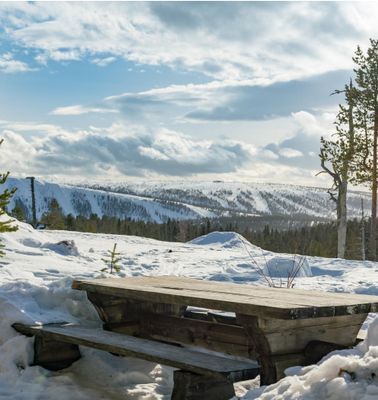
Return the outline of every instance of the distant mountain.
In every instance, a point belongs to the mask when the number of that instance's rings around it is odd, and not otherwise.
[[[271,184],[223,182],[147,182],[136,184],[119,184],[74,186],[35,180],[35,189],[38,218],[46,211],[52,198],[57,199],[65,214],[90,216],[93,212],[101,217],[102,215],[161,223],[169,218],[181,220],[235,216],[282,217],[289,220],[308,219],[330,219],[335,217],[334,206],[325,189],[299,186]],[[17,191],[9,206],[11,211],[17,203],[23,208],[29,217],[31,216],[31,198],[30,181],[26,179],[9,178],[6,187],[16,187]],[[368,194],[364,192],[350,192],[348,200],[349,216],[361,216],[361,198],[364,199],[365,209],[369,211],[370,203]]]
[[[182,220],[194,219],[207,217],[211,218],[216,215],[211,211],[182,202],[154,199],[142,196],[109,192],[101,190],[79,187],[36,180],[35,187],[37,218],[40,218],[42,214],[48,210],[52,198],[56,199],[66,215],[71,214],[75,216],[80,215],[88,217],[92,214],[96,214],[101,217],[105,215],[121,218],[130,218],[136,220],[140,220],[160,223],[165,221],[169,218],[173,219]],[[17,190],[10,203],[8,209],[11,211],[17,203],[23,208],[28,218],[31,218],[31,196],[30,181],[26,179],[9,178],[6,183],[6,187],[16,187]]]
[[[292,185],[287,185],[260,183],[249,183],[216,181],[208,182],[184,181],[186,182],[144,182],[137,184],[132,183],[101,185],[90,185],[89,187],[106,191],[147,197],[155,199],[170,201],[177,201],[211,211],[217,215],[228,215],[239,214],[259,216],[283,216],[294,217],[335,218],[335,203],[331,201],[327,189],[321,188]],[[356,191],[350,191],[348,195],[348,211],[350,217],[356,217],[361,215],[361,198],[364,199],[364,208],[367,215],[370,208],[370,198],[368,192]]]

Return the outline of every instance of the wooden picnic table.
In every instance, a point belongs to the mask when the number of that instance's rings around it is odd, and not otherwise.
[[[295,365],[305,365],[317,361],[331,350],[353,346],[361,326],[369,312],[376,312],[378,308],[378,296],[373,296],[294,289],[264,287],[252,285],[223,283],[172,276],[113,278],[74,281],[72,288],[87,291],[88,299],[92,302],[104,323],[104,329],[116,332],[158,341],[196,346],[233,355],[257,359],[260,365],[261,384],[269,384],[281,378],[285,368]],[[187,307],[199,307],[203,312],[196,312]]]

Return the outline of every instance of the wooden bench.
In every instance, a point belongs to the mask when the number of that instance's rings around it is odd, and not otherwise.
[[[80,358],[80,352],[78,346],[84,346],[103,350],[117,355],[134,357],[170,366],[178,369],[174,374],[174,387],[172,398],[176,400],[191,399],[200,399],[204,395],[208,399],[228,399],[234,396],[233,384],[231,383],[254,378],[260,373],[258,363],[251,360],[241,360],[234,357],[223,356],[201,352],[183,347],[120,334],[99,329],[84,328],[70,324],[54,324],[30,326],[18,323],[12,326],[19,332],[28,336],[35,336],[35,343],[34,364],[39,365],[51,370],[58,370],[67,367]]]
[[[90,338],[72,334],[83,328],[61,327],[29,327],[14,325],[18,330],[26,334],[36,334],[36,361],[52,361],[51,356],[58,356],[51,349],[71,338],[70,347],[65,350],[71,363],[77,355],[73,346],[86,344],[98,348],[100,341],[102,349],[117,354],[134,356],[179,368],[175,373],[173,399],[187,400],[202,399],[228,399],[233,392],[232,381],[256,376],[260,367],[260,384],[271,384],[284,376],[283,371],[289,366],[314,364],[331,351],[355,345],[358,333],[368,313],[378,311],[378,297],[373,296],[274,288],[213,282],[170,276],[157,277],[111,278],[74,281],[72,287],[78,290],[84,290],[103,321],[104,330],[86,331]],[[221,371],[217,368],[212,355],[191,350],[190,362],[185,364],[180,355],[190,350],[180,347],[187,346],[221,352],[224,360],[228,355],[227,368],[223,370],[226,360],[219,364]],[[113,343],[111,337],[120,333],[125,347],[107,347],[106,343]],[[66,334],[52,341],[52,329],[63,329]],[[130,347],[130,343],[140,343],[138,354]],[[155,352],[161,346],[168,346],[163,354]],[[240,364],[234,356],[242,357],[245,361]],[[192,308],[203,308],[201,313]],[[121,338],[115,342],[121,344]],[[141,343],[150,343],[146,347]]]

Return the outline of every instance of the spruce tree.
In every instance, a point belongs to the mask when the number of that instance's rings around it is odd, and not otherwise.
[[[44,213],[41,219],[41,223],[45,224],[46,225],[48,229],[65,229],[65,221],[63,212],[58,202],[55,198],[52,198],[49,205],[49,211],[46,213]]]
[[[106,258],[102,259],[102,260],[106,265],[107,266],[100,271],[104,271],[109,270],[110,274],[113,274],[113,270],[118,273],[119,273],[121,269],[119,265],[119,263],[121,260],[120,256],[119,258],[120,253],[116,251],[117,244],[115,242],[112,250],[108,250]]]
[[[357,125],[362,133],[359,145],[360,150],[358,154],[362,154],[358,169],[356,169],[356,183],[362,184],[366,184],[371,188],[372,198],[370,229],[368,253],[370,259],[376,260],[377,252],[377,217],[378,163],[378,40],[370,39],[370,46],[365,54],[359,46],[353,59],[356,66],[354,70],[356,74],[356,83],[358,92],[357,101]]]
[[[6,208],[10,200],[14,193],[15,193],[16,189],[6,189],[2,192],[0,192],[0,217],[6,214]],[[0,233],[11,232],[17,230],[17,226],[12,226],[12,220],[6,219],[1,218],[0,223]],[[4,184],[9,176],[9,172],[4,173],[0,173],[0,186]],[[0,241],[0,256],[3,256],[5,253],[1,249],[3,246]],[[3,139],[0,140],[0,146],[3,142]]]
[[[13,208],[11,212],[11,216],[15,218],[19,221],[24,222],[27,220],[26,214],[24,210],[24,209],[20,203],[16,201],[15,207]]]

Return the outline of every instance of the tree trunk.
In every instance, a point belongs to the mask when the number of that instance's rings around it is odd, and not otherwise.
[[[373,150],[372,180],[372,194],[371,217],[370,233],[369,248],[369,259],[376,261],[376,240],[377,218],[377,162],[378,128],[378,111],[377,106],[375,112],[374,127]]]
[[[347,225],[347,188],[348,184],[347,180],[343,180],[340,184],[338,190],[337,215],[338,244],[337,251],[337,258],[345,258],[346,243]]]
[[[366,260],[365,243],[365,223],[364,206],[364,202],[362,197],[361,200],[361,258],[364,262]]]

